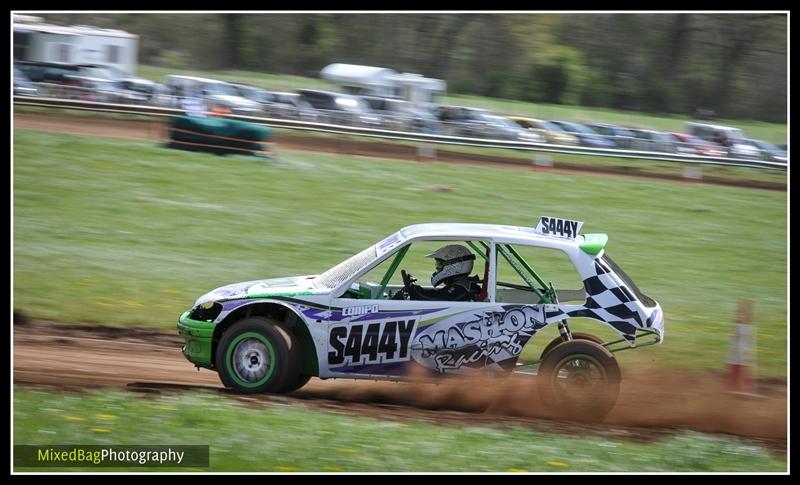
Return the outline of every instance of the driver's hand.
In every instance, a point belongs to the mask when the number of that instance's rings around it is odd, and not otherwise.
[[[413,283],[409,285],[408,292],[408,298],[411,299],[420,299],[419,296],[421,293],[423,288],[419,285],[413,284]],[[417,280],[413,280],[411,281],[415,281]]]

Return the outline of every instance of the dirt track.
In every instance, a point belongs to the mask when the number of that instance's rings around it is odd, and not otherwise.
[[[623,368],[624,375],[620,398],[615,408],[603,423],[569,423],[558,419],[538,405],[534,376],[500,382],[431,384],[312,379],[305,387],[288,396],[266,396],[236,397],[254,405],[269,405],[273,401],[292,402],[357,414],[402,420],[412,419],[455,424],[528,425],[543,430],[564,433],[594,434],[648,440],[682,429],[738,435],[756,440],[776,451],[785,451],[787,414],[786,382],[760,382],[759,397],[729,393],[721,376],[662,373],[635,373]],[[201,388],[229,394],[222,387],[216,373],[203,369],[198,372],[180,353],[181,339],[174,333],[144,328],[118,328],[34,321],[14,327],[14,386],[41,387],[68,390],[108,387],[117,387],[139,392],[173,392]]]
[[[47,113],[13,113],[14,127],[73,134],[159,141],[167,139],[163,120],[141,121],[71,116]],[[416,148],[411,145],[373,141],[365,141],[356,137],[340,136],[333,138],[287,134],[281,134],[274,145],[275,152],[300,150],[325,152],[382,158],[413,160],[418,158]],[[590,167],[558,161],[558,154],[554,154],[552,171],[612,176],[670,180],[686,182],[676,169],[675,174],[636,173],[635,167]],[[534,169],[530,162],[525,159],[456,152],[438,149],[436,153],[436,161],[451,163],[465,163],[526,170]],[[703,183],[787,191],[787,183],[729,179],[704,175]]]

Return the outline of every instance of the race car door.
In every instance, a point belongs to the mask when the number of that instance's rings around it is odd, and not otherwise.
[[[416,240],[393,249],[378,264],[359,273],[348,288],[332,298],[329,312],[327,356],[319,369],[328,377],[342,377],[398,378],[416,370],[437,373],[474,370],[497,364],[498,353],[492,346],[492,339],[497,340],[497,312],[502,310],[494,301],[494,273],[493,242],[486,240]],[[475,258],[468,275],[473,283],[470,301],[449,301],[446,282],[435,287],[427,280],[437,269],[435,259],[428,256],[443,246],[456,244],[467,248]],[[409,299],[408,285],[421,287],[426,299]]]

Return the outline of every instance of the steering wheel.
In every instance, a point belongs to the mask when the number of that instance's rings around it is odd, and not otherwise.
[[[404,287],[405,289],[409,289],[412,284],[417,281],[416,278],[415,278],[404,270],[401,270],[401,274],[403,281]]]
[[[392,299],[409,299],[410,295],[410,290],[412,283],[417,280],[414,278],[404,270],[401,269],[401,274],[404,286],[402,290],[398,291]]]

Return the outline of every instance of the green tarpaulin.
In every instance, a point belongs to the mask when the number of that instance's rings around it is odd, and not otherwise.
[[[202,151],[222,155],[228,154],[263,155],[268,149],[266,143],[272,140],[272,133],[267,127],[243,121],[223,118],[212,118],[185,116],[171,118],[169,125],[169,147],[194,151]]]

